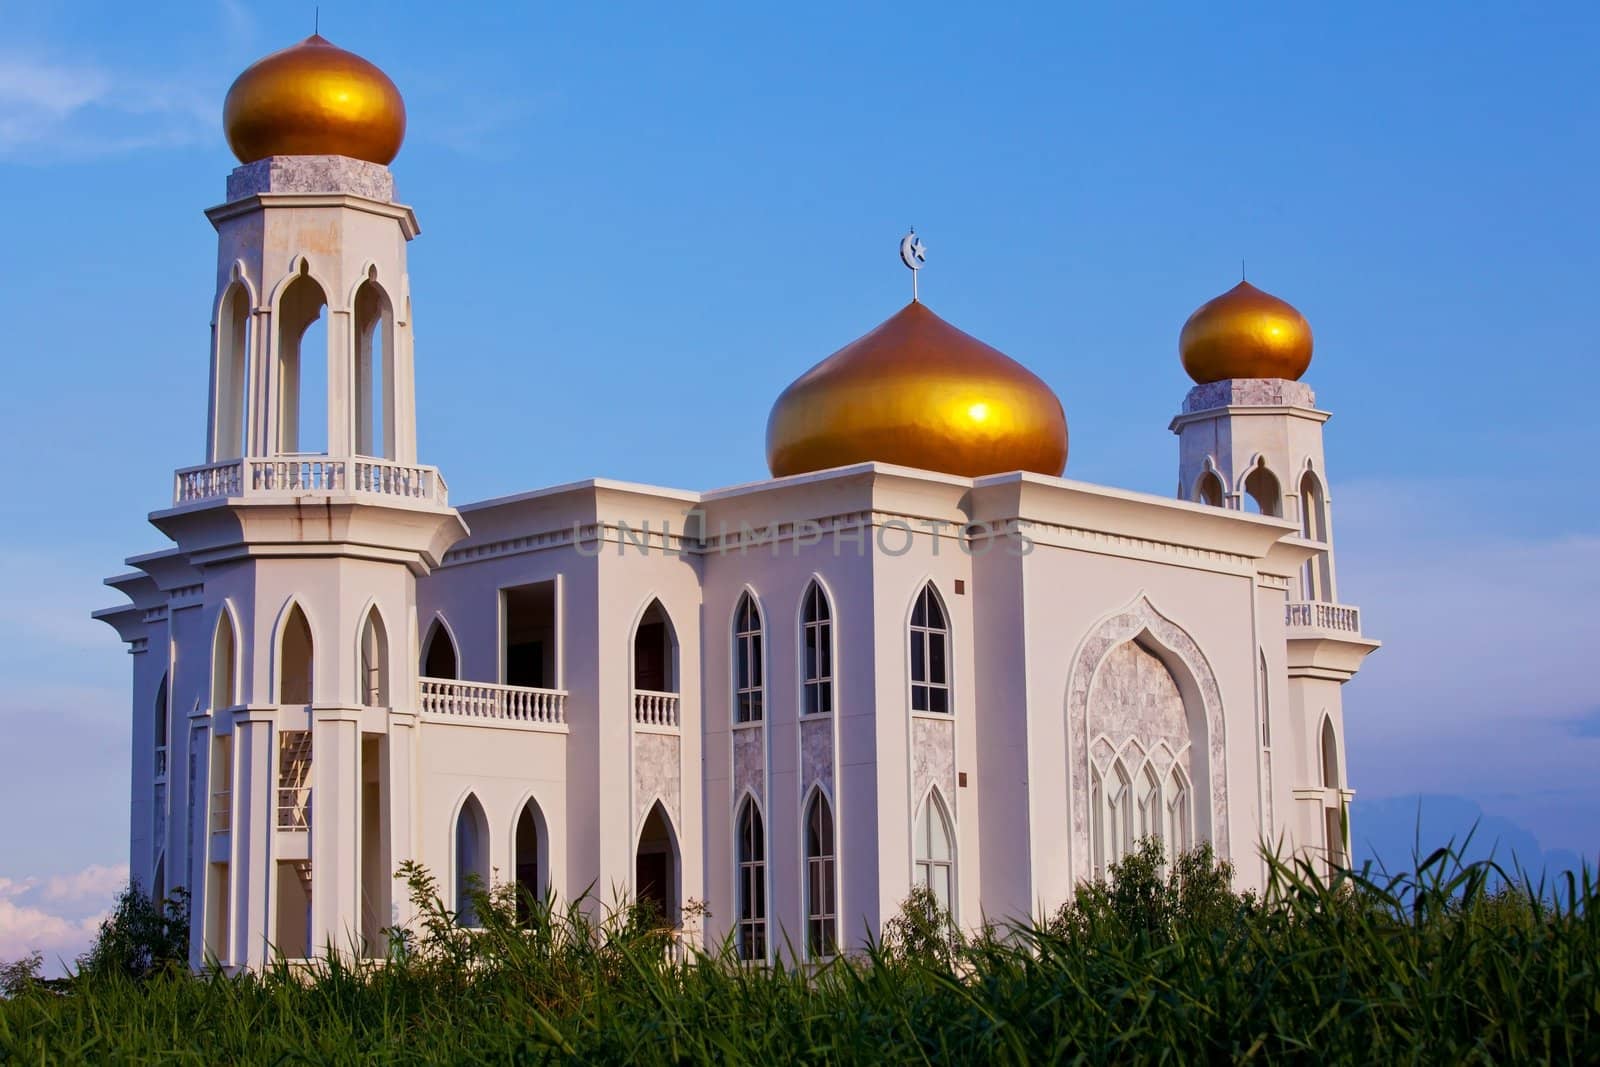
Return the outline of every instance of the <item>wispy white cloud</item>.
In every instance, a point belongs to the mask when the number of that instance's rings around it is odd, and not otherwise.
[[[90,947],[119,890],[127,883],[128,866],[95,864],[78,871],[51,876],[33,876],[17,879],[0,877],[0,960],[14,960],[36,950],[44,956],[47,973],[58,974]]]
[[[200,82],[119,70],[89,62],[63,62],[12,51],[0,52],[0,158],[33,161],[115,155],[144,148],[179,145],[214,136],[217,118],[216,93]]]

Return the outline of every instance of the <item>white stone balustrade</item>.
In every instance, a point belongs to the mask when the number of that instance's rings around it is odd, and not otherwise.
[[[493,683],[469,682],[443,679],[423,678],[419,680],[418,708],[425,714],[473,719],[495,720],[539,726],[559,726],[565,724],[566,691],[513,686]]]
[[[424,500],[445,506],[448,502],[448,486],[435,467],[409,466],[369,457],[337,458],[319,455],[283,455],[271,457],[251,457],[177,470],[175,474],[174,503],[179,505],[212,499],[287,494],[352,492]]]
[[[679,694],[635,689],[634,694],[634,708],[635,720],[638,725],[656,727],[679,728]]]
[[[1361,632],[1359,608],[1354,606],[1312,601],[1295,601],[1286,603],[1286,626],[1291,629],[1311,629],[1333,631],[1357,634]]]

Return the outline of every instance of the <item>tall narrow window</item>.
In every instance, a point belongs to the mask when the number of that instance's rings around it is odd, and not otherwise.
[[[170,726],[169,689],[168,677],[164,674],[160,682],[154,706],[154,776],[159,781],[164,781],[167,774]]]
[[[1328,540],[1326,509],[1320,484],[1315,474],[1308,469],[1302,477],[1300,485],[1300,501],[1302,536],[1309,540],[1324,543]],[[1328,601],[1332,599],[1330,559],[1328,553],[1324,551],[1317,553],[1302,565],[1302,595],[1305,600]]]
[[[278,345],[277,390],[279,451],[286,453],[324,453],[328,446],[328,364],[326,295],[302,264],[301,272],[284,291],[277,310]]]
[[[1175,857],[1192,849],[1192,839],[1189,791],[1187,782],[1178,767],[1174,766],[1168,776],[1166,804],[1167,805],[1165,842],[1169,856]]]
[[[354,383],[356,450],[359,454],[388,458],[395,458],[394,421],[394,364],[393,315],[389,298],[377,281],[375,267],[357,291],[354,303],[355,338]]]
[[[287,705],[309,705],[312,701],[314,661],[313,640],[308,621],[299,605],[295,604],[291,608],[280,638],[279,659],[279,703]]]
[[[1215,471],[1207,471],[1201,475],[1196,484],[1195,497],[1196,501],[1210,506],[1219,507],[1223,506],[1223,489],[1220,477]]]
[[[747,960],[764,960],[766,956],[766,898],[764,825],[753,799],[747,797],[742,807],[738,821],[738,926],[737,939],[740,958]]]
[[[808,586],[804,595],[802,618],[802,670],[803,688],[802,715],[830,714],[833,709],[833,680],[831,607],[826,594],[819,582],[813,580]]]
[[[942,799],[935,789],[929,793],[918,812],[914,833],[915,839],[915,887],[928,889],[943,910],[950,912],[954,883],[953,874],[954,864],[951,826]]]
[[[1341,779],[1336,735],[1330,717],[1325,715],[1322,721],[1320,740],[1321,769],[1324,791],[1325,852],[1330,871],[1343,867],[1346,862],[1346,842],[1343,797],[1339,790]]]
[[[461,926],[473,927],[479,925],[473,894],[489,890],[490,874],[488,858],[488,824],[481,805],[475,796],[469,795],[461,808],[455,828],[455,896],[457,921]]]
[[[1160,785],[1153,768],[1147,762],[1137,777],[1134,817],[1134,841],[1150,837],[1165,838],[1165,814],[1163,810]]]
[[[1097,874],[1103,877],[1107,875],[1111,866],[1120,861],[1132,848],[1136,833],[1136,821],[1132,782],[1121,760],[1117,758],[1106,775],[1095,773],[1092,780],[1092,795],[1096,793],[1091,830]]]
[[[212,460],[219,461],[238,458],[244,454],[246,439],[246,421],[251,341],[251,314],[249,292],[242,283],[235,282],[227,290],[219,306],[216,325],[216,358]]]
[[[425,677],[443,679],[458,679],[458,658],[454,643],[448,631],[441,621],[436,619],[429,631],[424,650],[422,673]]]
[[[1264,650],[1258,650],[1258,668],[1260,695],[1261,717],[1261,743],[1264,748],[1271,748],[1270,692],[1269,678]]]
[[[388,641],[382,619],[375,606],[368,613],[362,628],[360,643],[360,695],[362,705],[372,707],[388,707],[389,699]]]
[[[805,827],[807,942],[807,955],[814,959],[833,955],[836,951],[836,898],[834,830],[833,815],[826,797],[820,789],[815,791],[807,811]]]
[[[945,609],[931,581],[921,590],[913,610],[910,627],[911,705],[913,711],[949,713],[952,709],[949,681],[949,658],[950,636]]]
[[[219,615],[213,646],[211,708],[218,710],[233,706],[237,703],[237,665],[238,643],[231,615],[224,609]]]
[[[743,594],[736,609],[733,637],[735,668],[735,716],[738,723],[761,721],[764,714],[764,687],[762,661],[762,626],[760,614],[749,592]]]

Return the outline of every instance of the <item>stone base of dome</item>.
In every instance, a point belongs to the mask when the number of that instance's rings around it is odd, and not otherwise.
[[[395,201],[395,188],[392,173],[383,165],[341,155],[276,155],[236,167],[227,179],[227,200],[231,202],[259,194],[347,194],[387,203]]]
[[[1310,386],[1301,381],[1277,378],[1233,378],[1200,384],[1193,387],[1185,397],[1182,412],[1187,414],[1219,408],[1243,406],[1315,408],[1315,395]]]

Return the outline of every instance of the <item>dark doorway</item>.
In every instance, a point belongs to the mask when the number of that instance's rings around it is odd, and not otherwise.
[[[665,612],[658,601],[653,601],[640,620],[634,637],[634,689],[658,692],[676,692],[675,651],[675,637]]]
[[[652,905],[663,923],[669,925],[677,925],[677,889],[676,848],[669,821],[658,802],[653,807],[642,828],[636,859],[636,893],[638,902]]]
[[[535,902],[543,898],[543,887],[540,875],[541,831],[534,802],[530,800],[524,807],[518,819],[515,836],[515,878],[517,889],[516,911],[518,922],[526,924],[531,921]]]
[[[556,649],[556,598],[554,580],[504,590],[505,632],[505,684],[542,689],[557,688]]]

